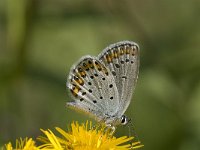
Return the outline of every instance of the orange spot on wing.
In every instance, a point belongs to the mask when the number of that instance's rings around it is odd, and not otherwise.
[[[80,67],[77,69],[78,74],[82,77],[84,77],[82,78],[86,77],[86,72],[82,69],[84,68]]]
[[[78,76],[74,76],[74,80],[80,85],[82,85],[80,86],[84,85],[84,82],[82,78]]]
[[[115,49],[113,52],[114,56],[114,58],[118,58],[118,53]]]
[[[125,52],[126,54],[130,54],[130,52],[131,48],[128,46],[127,45]]]
[[[112,62],[112,58],[108,53],[106,56],[106,61],[107,63],[111,63]]]
[[[94,64],[97,69],[97,70],[101,71],[103,67],[102,68],[102,64],[101,66],[100,63],[99,64],[96,60],[95,63],[96,64]]]
[[[120,55],[123,55],[124,53],[124,48],[122,47],[120,47]]]
[[[82,89],[79,88],[81,87],[75,86],[71,89],[70,88],[71,93],[76,97],[78,96],[78,92]]]

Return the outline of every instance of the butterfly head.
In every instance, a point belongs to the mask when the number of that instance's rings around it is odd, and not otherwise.
[[[127,116],[123,115],[122,116],[118,118],[114,117],[107,118],[107,121],[106,119],[105,123],[107,126],[112,126],[125,125],[129,123],[130,121],[130,120]]]

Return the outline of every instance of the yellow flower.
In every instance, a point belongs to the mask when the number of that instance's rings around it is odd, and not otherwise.
[[[111,136],[111,131],[107,130],[105,132],[105,127],[97,127],[93,128],[92,126],[92,122],[89,123],[87,120],[86,124],[79,125],[77,122],[71,124],[71,132],[67,132],[63,130],[60,128],[56,127],[56,129],[62,136],[63,137],[59,137],[54,134],[51,130],[42,130],[42,132],[48,137],[39,137],[38,139],[43,142],[45,143],[37,148],[39,148],[43,150],[48,150],[52,149],[61,150],[69,149],[78,150],[98,150],[96,149],[103,150],[120,150],[135,149],[139,148],[143,146],[138,140],[138,142],[134,142],[130,144],[126,144],[131,142],[131,140],[135,137],[130,137],[124,136],[117,138],[112,135]]]
[[[4,150],[4,149],[7,150],[38,150],[38,149],[35,145],[35,141],[32,140],[32,138],[27,138],[23,139],[21,138],[16,140],[16,144],[14,148],[13,147],[10,141],[8,144],[7,143],[3,149]]]

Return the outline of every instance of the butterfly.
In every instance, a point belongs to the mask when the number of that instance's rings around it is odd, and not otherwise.
[[[86,113],[95,118],[98,122],[102,122],[107,126],[112,126],[123,125],[127,124],[129,119],[124,114],[128,107],[131,101],[133,92],[135,88],[138,76],[139,70],[139,46],[135,42],[129,41],[121,41],[116,43],[112,44],[107,47],[96,57],[87,55],[82,57],[75,65],[73,65],[70,71],[68,80],[66,84],[71,96],[74,100],[71,102],[67,102],[67,106],[73,109],[81,111]]]

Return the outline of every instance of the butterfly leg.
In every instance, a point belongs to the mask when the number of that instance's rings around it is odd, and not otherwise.
[[[108,134],[109,132],[109,135],[113,135],[116,129],[116,127],[110,124],[106,124],[106,126],[105,130]]]

